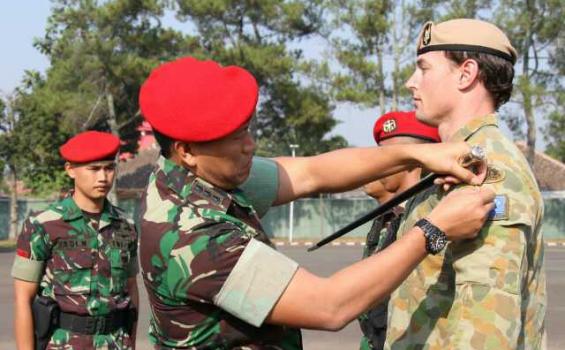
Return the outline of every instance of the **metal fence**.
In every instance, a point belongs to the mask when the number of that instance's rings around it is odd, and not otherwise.
[[[317,198],[296,200],[294,203],[293,228],[293,238],[314,240],[328,235],[376,207],[376,202],[369,197],[357,199]],[[542,229],[546,239],[565,239],[565,191],[558,192],[543,192],[545,211]],[[272,208],[262,220],[264,229],[271,237],[284,239],[288,238],[289,228],[289,204]],[[27,215],[32,211],[44,209],[50,202],[43,200],[27,200],[18,201],[18,220],[19,228]],[[8,239],[9,225],[9,199],[0,198],[0,239]],[[136,217],[137,200],[131,199],[118,203],[132,218]],[[348,233],[347,237],[364,237],[369,230],[370,222]]]

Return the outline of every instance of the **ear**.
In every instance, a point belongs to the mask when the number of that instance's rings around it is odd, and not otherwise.
[[[75,169],[69,162],[65,162],[64,167],[67,174],[70,178],[75,179],[76,176]]]
[[[471,59],[466,59],[459,67],[459,75],[458,88],[461,90],[466,90],[478,81],[479,72],[479,68],[478,64],[475,60]]]
[[[194,154],[190,144],[183,142],[179,141],[175,141],[172,146],[174,151],[178,157],[178,158],[183,164],[192,169],[192,168],[196,167],[196,158]]]

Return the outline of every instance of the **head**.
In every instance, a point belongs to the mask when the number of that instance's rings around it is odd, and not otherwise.
[[[65,162],[65,170],[68,176],[72,178],[74,182],[74,193],[86,198],[94,202],[102,200],[106,197],[112,187],[115,175],[116,162],[112,160],[105,161],[97,161],[85,163],[77,163]]]
[[[119,138],[109,133],[94,131],[88,131],[79,134],[68,140],[60,149],[60,154],[65,160],[65,169],[68,176],[72,178],[74,182],[74,192],[73,196],[80,201],[99,204],[103,201],[112,187],[115,176],[115,171],[116,165],[115,160],[120,146],[120,142]]]
[[[221,188],[228,190],[239,186],[248,177],[255,148],[255,143],[249,131],[249,122],[255,110],[258,97],[258,86],[253,76],[245,69],[235,66],[223,67],[212,61],[200,61],[191,57],[187,57],[171,62],[165,63],[154,70],[142,86],[140,93],[140,104],[143,115],[153,128],[163,156],[188,169],[198,176]]]
[[[176,163],[188,169],[196,175],[221,188],[228,190],[234,189],[243,183],[249,175],[255,148],[255,143],[249,131],[249,124],[247,123],[232,133],[219,139],[205,142],[189,142],[174,140],[156,132],[156,138],[161,147],[162,155]]]
[[[512,81],[514,74],[513,64],[516,60],[516,52],[503,32],[492,24],[478,20],[468,19],[457,19],[436,24],[430,22],[426,23],[418,40],[416,69],[405,85],[412,91],[417,117],[428,124],[437,126],[462,108],[471,113],[492,113],[509,100],[512,90]],[[480,111],[469,111],[469,106],[482,106]]]
[[[388,113],[382,116],[376,121],[373,132],[375,140],[379,146],[383,146],[405,144],[413,144],[435,142],[440,142],[437,128],[425,124],[417,120],[415,112],[394,112]],[[382,192],[377,185],[373,183],[365,187],[366,193],[377,199],[381,203],[387,200],[394,195],[407,189],[419,181],[421,173],[421,168],[415,167],[383,178],[378,181],[382,187]]]

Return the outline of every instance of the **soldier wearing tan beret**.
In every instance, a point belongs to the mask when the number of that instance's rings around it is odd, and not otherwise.
[[[417,118],[430,125],[437,126],[443,143],[465,141],[472,145],[480,145],[485,150],[488,163],[488,174],[482,186],[494,190],[496,194],[496,206],[480,233],[478,240],[449,243],[446,249],[435,255],[428,255],[393,294],[389,305],[389,320],[385,349],[411,349],[424,347],[428,349],[545,349],[546,284],[544,268],[543,239],[540,230],[543,207],[542,197],[527,161],[511,140],[507,139],[498,128],[496,110],[510,99],[517,53],[506,36],[499,28],[489,23],[471,19],[457,19],[436,24],[432,22],[425,23],[418,40],[416,70],[405,85],[411,90]],[[398,231],[399,238],[420,219],[426,217],[446,194],[442,187],[435,186],[408,202],[405,215]]]

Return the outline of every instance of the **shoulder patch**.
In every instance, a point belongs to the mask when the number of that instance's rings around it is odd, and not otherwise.
[[[507,195],[496,195],[494,202],[495,206],[489,214],[488,220],[490,221],[503,220],[507,220],[509,217],[509,203]]]
[[[504,180],[506,176],[505,171],[501,168],[493,165],[489,165],[487,169],[487,174],[484,183],[495,183],[500,182]]]

